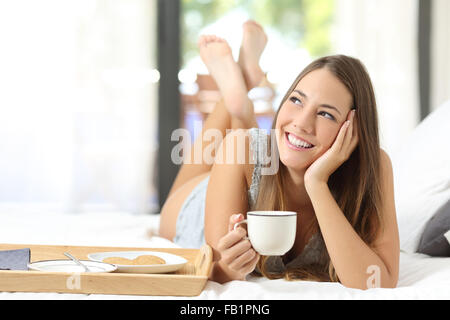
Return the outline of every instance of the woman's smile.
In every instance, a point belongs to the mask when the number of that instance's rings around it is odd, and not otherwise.
[[[308,151],[314,148],[314,145],[306,141],[291,133],[287,132],[285,132],[285,138],[287,146],[291,149],[298,151]]]

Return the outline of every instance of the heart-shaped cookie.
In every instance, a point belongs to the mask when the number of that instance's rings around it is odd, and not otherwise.
[[[145,265],[166,264],[165,260],[159,257],[152,255],[142,255],[140,256],[139,256],[134,259],[129,259],[121,257],[109,257],[104,259],[103,262],[108,263],[122,265]]]

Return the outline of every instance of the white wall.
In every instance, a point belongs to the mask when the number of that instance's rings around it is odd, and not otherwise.
[[[337,15],[334,36],[336,52],[353,56],[360,59],[366,66],[373,82],[378,105],[380,125],[381,146],[389,153],[396,150],[419,122],[419,95],[417,69],[417,16],[418,4],[417,0],[336,0]]]
[[[433,109],[437,108],[446,101],[450,100],[450,0],[433,0],[432,5],[432,54],[431,52],[432,62],[431,89],[431,106]]]

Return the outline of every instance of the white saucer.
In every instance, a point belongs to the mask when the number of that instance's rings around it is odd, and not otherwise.
[[[32,263],[28,263],[28,268],[32,270],[40,271],[53,272],[62,272],[77,273],[86,272],[83,268],[71,260],[43,260],[41,261],[37,261]],[[86,260],[79,260],[89,268],[90,272],[98,273],[101,272],[114,272],[117,268],[115,265],[101,262]]]
[[[187,263],[186,259],[180,256],[164,252],[152,251],[118,251],[114,252],[100,252],[92,253],[88,254],[88,258],[94,261],[102,262],[105,258],[116,257],[126,258],[132,260],[140,256],[145,255],[151,255],[156,256],[165,260],[165,264],[139,265],[124,265],[116,264],[118,272],[135,273],[165,273],[172,272],[176,271],[182,267]]]

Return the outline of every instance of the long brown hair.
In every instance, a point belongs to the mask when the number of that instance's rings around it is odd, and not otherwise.
[[[379,212],[381,204],[380,169],[380,151],[377,110],[374,90],[369,76],[363,64],[357,59],[342,55],[334,55],[320,58],[308,65],[297,77],[282,100],[272,124],[272,129],[275,129],[278,114],[281,108],[301,79],[309,73],[317,69],[326,68],[344,84],[353,96],[353,106],[356,110],[357,131],[359,143],[347,161],[342,164],[329,178],[328,185],[338,205],[354,229],[366,244],[372,245],[382,224]],[[262,175],[257,199],[251,210],[288,210],[284,196],[286,168],[279,159],[279,169],[275,175]],[[289,280],[302,279],[321,281],[339,281],[332,263],[323,245],[322,254],[328,265],[324,268],[314,267],[289,269],[282,273],[267,272],[266,268],[267,256],[262,256],[257,266],[261,274],[268,278],[284,278]],[[317,227],[317,219],[312,223]]]

